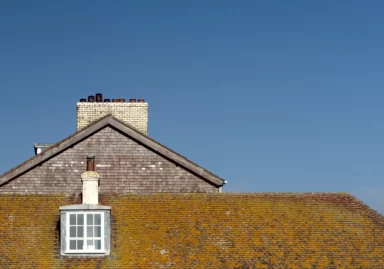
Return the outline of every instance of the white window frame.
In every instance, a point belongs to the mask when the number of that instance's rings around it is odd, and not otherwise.
[[[75,253],[79,254],[96,253],[106,253],[104,241],[105,226],[104,219],[104,212],[96,211],[73,211],[71,212],[66,212],[66,234],[65,238],[66,242],[66,248],[65,253]],[[101,214],[101,237],[89,236],[87,234],[87,214]],[[77,219],[77,215],[83,215],[83,237],[70,237],[70,215],[76,215],[76,221]],[[83,249],[79,250],[70,250],[70,240],[77,240],[81,238],[83,241]],[[87,240],[101,240],[101,250],[93,249],[86,249],[87,244]],[[94,223],[91,225],[94,227]],[[77,227],[77,223],[76,225],[75,227]],[[77,234],[77,228],[76,231]]]

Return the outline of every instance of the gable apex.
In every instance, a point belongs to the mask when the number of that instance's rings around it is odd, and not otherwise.
[[[129,124],[121,121],[111,115],[107,115],[85,128],[78,131],[50,147],[43,152],[31,158],[12,169],[0,176],[0,186],[12,180],[22,174],[30,170],[38,165],[80,142],[108,126],[109,126],[129,137],[148,148],[159,155],[163,156],[189,171],[197,175],[218,188],[225,184],[224,180],[187,159],[181,155],[175,152],[139,131]]]

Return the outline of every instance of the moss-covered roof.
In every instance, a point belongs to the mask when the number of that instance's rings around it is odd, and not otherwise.
[[[112,206],[111,241],[111,255],[103,258],[75,258],[61,257],[59,247],[59,207],[79,202],[77,198],[60,195],[0,195],[0,268],[196,268],[384,268],[384,218],[348,194],[166,194],[144,195],[105,196],[100,199],[102,204]]]

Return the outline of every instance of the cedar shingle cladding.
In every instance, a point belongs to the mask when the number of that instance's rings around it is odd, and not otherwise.
[[[96,169],[100,176],[100,193],[125,193],[129,192],[136,193],[169,192],[217,192],[218,188],[196,175],[188,171],[133,140],[124,134],[108,125],[89,137],[14,179],[0,187],[0,192],[26,193],[78,193],[82,191],[81,175],[85,170],[85,157],[89,154],[96,154]]]
[[[62,195],[28,195],[0,194],[0,268],[199,268],[295,268],[299,269],[312,268],[382,268],[384,263],[384,228],[383,217],[371,210],[353,197],[346,194],[215,194],[165,194],[143,195],[110,195],[101,197],[102,204],[112,206],[111,235],[112,244],[111,255],[103,258],[69,258],[59,256],[58,206],[76,203],[75,198]]]

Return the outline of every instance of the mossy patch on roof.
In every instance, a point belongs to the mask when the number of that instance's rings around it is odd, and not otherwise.
[[[101,196],[101,203],[112,207],[111,233],[112,237],[111,255],[103,258],[75,258],[61,257],[59,249],[59,206],[77,203],[78,199],[62,195],[0,195],[0,268],[299,268],[380,268],[384,263],[384,224],[382,216],[376,213],[348,194],[156,194],[154,195],[135,195]]]

